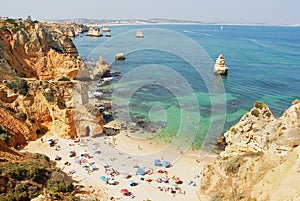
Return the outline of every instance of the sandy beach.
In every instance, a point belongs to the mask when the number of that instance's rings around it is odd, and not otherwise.
[[[56,159],[57,165],[67,174],[80,184],[88,187],[92,186],[96,189],[100,189],[105,194],[103,199],[124,200],[145,200],[149,199],[153,201],[160,200],[179,200],[189,200],[191,201],[198,200],[196,192],[199,188],[199,184],[203,167],[215,160],[215,156],[202,152],[196,150],[183,154],[179,152],[175,154],[176,160],[174,158],[169,162],[165,156],[170,156],[164,153],[165,145],[152,142],[148,140],[143,141],[132,139],[123,130],[120,134],[112,137],[105,137],[73,139],[65,139],[50,135],[46,135],[42,138],[31,142],[22,150],[28,152],[45,154],[52,160]],[[154,164],[153,158],[158,151],[161,156],[158,160],[162,163],[167,160],[172,167],[165,167],[166,164]],[[52,147],[49,145],[53,141]],[[125,193],[128,189],[128,194]]]

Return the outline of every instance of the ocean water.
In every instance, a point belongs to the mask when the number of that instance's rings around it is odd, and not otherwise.
[[[135,122],[144,127],[137,132],[136,137],[150,137],[157,135],[169,138],[178,134],[191,139],[195,137],[194,145],[200,148],[204,141],[213,141],[233,125],[248,111],[252,108],[254,102],[258,100],[267,104],[275,116],[279,117],[291,104],[293,100],[300,97],[300,27],[250,26],[242,26],[216,25],[145,25],[141,26],[112,26],[112,38],[94,38],[83,36],[73,38],[80,54],[87,62],[96,63],[101,55],[112,65],[112,72],[121,72],[121,76],[115,78],[109,85],[103,86],[99,90],[111,89],[112,93],[105,98],[113,98],[117,112],[114,118],[126,120],[129,128],[136,126]],[[213,63],[221,52],[224,56],[230,73],[226,76],[213,76]],[[127,57],[126,61],[115,62],[113,58],[115,54],[123,51]],[[143,30],[145,39],[136,39],[134,34],[138,30]],[[195,65],[206,69],[202,71],[195,69]]]

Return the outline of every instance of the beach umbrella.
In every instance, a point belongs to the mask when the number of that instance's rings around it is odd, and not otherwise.
[[[161,166],[161,161],[159,159],[155,159],[157,160],[154,160],[154,165],[157,166]]]
[[[100,176],[100,179],[104,181],[104,182],[108,182],[109,178],[108,178],[104,176]]]
[[[135,183],[133,180],[129,180],[128,183],[130,185],[131,185]]]
[[[167,161],[163,161],[162,164],[164,167],[169,167],[170,165],[171,164]]]
[[[137,171],[137,173],[141,175],[145,175],[145,170],[141,168],[140,167]]]
[[[121,189],[120,192],[125,195],[129,193],[130,192],[126,189]]]
[[[108,180],[108,182],[110,185],[114,185],[115,183],[115,182],[114,178],[112,178]]]
[[[174,175],[173,179],[176,183],[177,182],[181,179],[179,177],[175,176]]]

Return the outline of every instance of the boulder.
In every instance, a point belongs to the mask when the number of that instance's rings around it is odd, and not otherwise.
[[[111,31],[110,28],[106,27],[102,27],[102,31],[105,32],[110,32]]]
[[[119,53],[115,55],[115,60],[125,60],[126,58],[125,54],[123,53]]]
[[[98,61],[94,70],[93,69],[92,79],[99,79],[105,77],[111,77],[110,70],[111,70],[111,66],[105,61],[103,57],[100,57],[99,61]]]
[[[220,54],[215,63],[214,68],[214,73],[221,75],[224,75],[228,73],[228,68],[225,63],[225,60],[222,54]]]

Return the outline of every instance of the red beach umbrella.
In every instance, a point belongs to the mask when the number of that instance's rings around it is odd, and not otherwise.
[[[130,192],[126,189],[121,189],[121,191],[120,192],[125,195],[126,194],[128,194]]]

